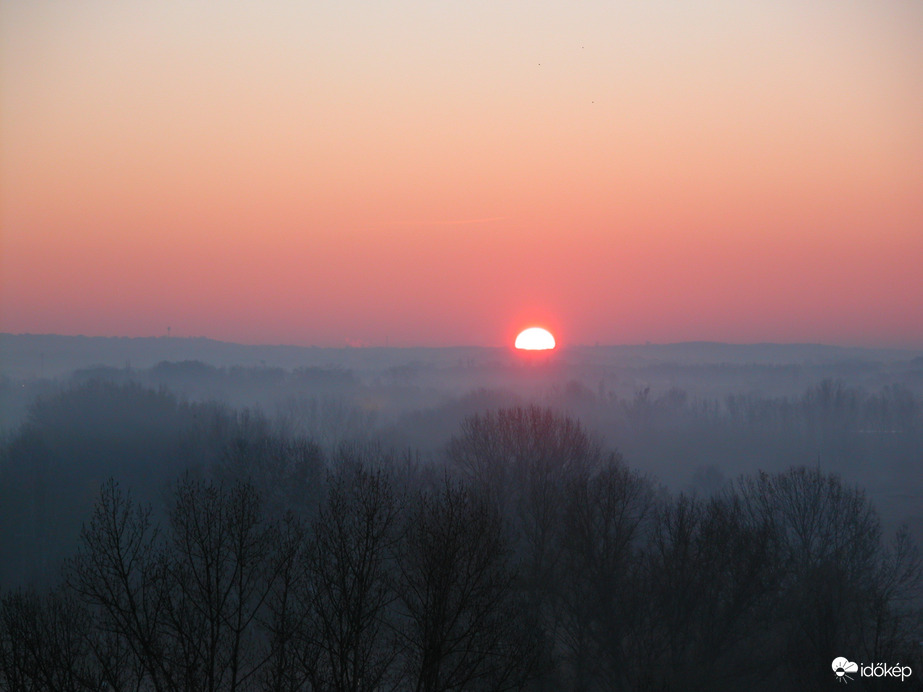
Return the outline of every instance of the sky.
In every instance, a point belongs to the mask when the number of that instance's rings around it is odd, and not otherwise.
[[[549,2],[544,0],[207,2],[0,0],[0,332],[126,336],[202,336],[238,342],[333,346],[502,346],[526,325],[547,326],[562,345],[693,341],[812,343],[923,348],[923,16],[919,0],[699,0]]]

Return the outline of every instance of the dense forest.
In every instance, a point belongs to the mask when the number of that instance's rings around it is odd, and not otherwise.
[[[163,363],[146,370],[96,368],[51,382],[27,382],[34,393],[16,426],[4,432],[0,458],[0,690],[738,690],[816,690],[837,681],[829,662],[837,657],[911,666],[915,685],[923,671],[920,540],[921,400],[902,383],[886,382],[876,391],[826,377],[793,394],[730,393],[708,399],[675,386],[638,388],[628,397],[575,379],[547,381],[544,392],[504,386],[441,396],[415,382],[412,367],[371,385],[348,369],[217,368],[197,362]],[[271,407],[234,405],[215,391],[281,390]],[[862,680],[865,689],[888,689],[893,680]],[[388,409],[388,397],[406,401],[398,411]]]

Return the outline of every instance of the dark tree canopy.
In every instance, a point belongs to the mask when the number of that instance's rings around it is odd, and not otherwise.
[[[921,666],[920,556],[905,529],[890,536],[864,491],[814,467],[755,473],[710,484],[707,493],[671,493],[609,451],[576,418],[539,406],[500,408],[468,416],[441,455],[425,458],[413,449],[394,452],[364,438],[332,452],[310,439],[273,427],[262,414],[188,403],[126,384],[89,382],[36,405],[31,421],[4,446],[3,467],[4,492],[3,519],[19,533],[0,537],[6,551],[24,536],[35,540],[46,563],[58,566],[36,512],[79,512],[56,468],[110,472],[141,443],[150,445],[119,478],[97,482],[69,559],[42,584],[0,591],[0,690],[101,690],[442,691],[815,690],[835,683],[829,662],[836,656]],[[805,398],[826,434],[861,414],[862,404],[846,390],[827,383]],[[643,395],[633,405],[640,418],[687,406],[679,395],[651,402]],[[186,470],[151,488],[148,479],[184,465]],[[99,420],[82,411],[68,422],[69,409],[98,406]],[[880,405],[901,408],[897,394]]]

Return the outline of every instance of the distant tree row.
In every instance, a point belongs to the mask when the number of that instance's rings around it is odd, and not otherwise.
[[[887,540],[864,492],[814,468],[745,476],[710,498],[671,494],[606,450],[575,420],[541,407],[512,407],[469,416],[448,446],[445,465],[421,463],[411,455],[394,456],[369,445],[341,449],[320,478],[304,471],[314,463],[311,448],[276,440],[244,441],[206,474],[181,476],[169,489],[169,510],[162,519],[113,480],[105,483],[59,583],[49,590],[7,590],[0,600],[0,690],[159,690],[815,690],[834,681],[829,661],[843,654],[852,660],[903,662],[921,671],[920,558],[904,531]]]

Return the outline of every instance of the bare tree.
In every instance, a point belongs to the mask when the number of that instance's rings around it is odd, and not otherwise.
[[[446,450],[449,462],[479,493],[492,501],[503,518],[511,522],[519,536],[517,551],[524,563],[525,578],[540,582],[548,578],[553,534],[560,521],[562,506],[561,488],[572,479],[582,482],[606,463],[617,461],[618,455],[604,453],[599,442],[593,439],[578,421],[545,408],[531,406],[502,409],[468,417],[462,424],[460,434],[452,438]]]
[[[290,511],[303,519],[313,516],[323,496],[323,487],[325,455],[319,446],[308,438],[298,437],[286,437],[276,434],[259,434],[248,438],[243,437],[235,439],[226,446],[221,459],[215,469],[216,476],[222,483],[247,482],[255,486],[263,500],[265,510],[269,515],[279,517]]]
[[[438,493],[422,493],[408,516],[406,533],[398,549],[399,582],[398,591],[403,621],[401,628],[405,681],[402,688],[426,692],[459,689],[513,689],[521,687],[530,676],[541,652],[535,626],[524,618],[514,591],[515,576],[508,562],[509,553],[497,507],[468,488],[447,481]]]
[[[777,560],[771,528],[767,523],[751,524],[737,499],[724,497],[705,500],[682,495],[662,503],[656,514],[635,595],[646,603],[640,620],[627,643],[627,689],[688,690],[729,690],[754,685],[777,665],[771,650],[771,614],[775,606],[781,572]]]
[[[649,482],[620,463],[612,462],[590,478],[571,478],[564,488],[565,506],[557,537],[559,555],[553,580],[549,586],[557,623],[555,644],[575,689],[620,689],[624,684],[627,667],[624,643],[634,627],[644,603],[639,596],[639,568],[647,538],[645,526],[654,509],[654,490]]]
[[[115,689],[194,690],[233,690],[254,688],[261,670],[272,656],[271,637],[264,629],[267,600],[291,561],[291,542],[281,540],[278,525],[263,518],[259,494],[248,484],[239,483],[226,490],[222,485],[191,480],[187,475],[173,489],[175,503],[170,512],[170,530],[164,541],[150,520],[150,509],[138,507],[111,481],[104,485],[92,519],[83,532],[80,550],[67,569],[67,585],[85,605],[98,636],[87,638],[109,686]]]
[[[114,689],[122,689],[128,675],[112,676],[111,660],[101,660],[97,656],[105,651],[98,644],[106,635],[96,632],[82,605],[64,591],[57,589],[42,595],[30,590],[8,593],[0,602],[0,689],[13,690],[58,690],[65,692],[100,690],[105,684]]]
[[[260,626],[266,634],[268,649],[268,660],[260,672],[257,688],[270,692],[300,692],[306,689],[309,679],[308,670],[314,670],[314,663],[306,668],[299,652],[299,637],[308,615],[302,605],[306,586],[307,574],[303,564],[306,552],[306,537],[303,525],[289,512],[280,523],[277,548],[278,560],[277,576],[267,597],[265,611],[260,618]]]
[[[151,508],[137,506],[128,494],[122,492],[117,483],[110,479],[102,488],[90,522],[82,529],[80,546],[75,557],[66,567],[66,584],[87,606],[95,627],[107,633],[106,649],[115,655],[114,665],[107,667],[107,683],[116,688],[123,688],[129,683],[122,678],[125,671],[138,671],[139,682],[158,691],[176,689],[177,685],[167,654],[167,647],[160,625],[166,599],[162,567],[158,557],[160,546],[159,531],[151,524]],[[103,661],[112,660],[108,655]]]
[[[825,474],[819,470],[799,467],[780,474],[761,473],[755,477],[741,479],[738,485],[742,503],[750,518],[771,525],[777,545],[776,560],[785,570],[776,610],[778,631],[786,645],[780,653],[790,674],[790,685],[809,687],[821,683],[804,672],[815,670],[817,660],[829,660],[845,652],[871,660],[897,660],[913,648],[909,643],[907,601],[919,591],[921,561],[905,532],[899,532],[890,546],[883,541],[879,518],[861,489],[846,486],[838,476]]]
[[[600,443],[589,434],[578,420],[538,406],[503,408],[469,417],[462,424],[460,434],[452,438],[446,451],[450,464],[478,494],[487,498],[511,528],[513,551],[519,564],[517,587],[527,599],[528,609],[540,619],[542,628],[551,640],[557,641],[561,635],[563,611],[555,591],[560,573],[561,528],[565,520],[566,488],[587,487],[590,478],[602,468],[620,463],[619,454],[604,452]]]
[[[459,434],[451,439],[447,449],[448,458],[467,480],[484,489],[503,511],[516,489],[537,486],[534,491],[540,493],[545,485],[567,476],[588,474],[602,465],[606,458],[599,443],[591,438],[578,420],[559,414],[548,408],[531,406],[501,409],[471,416],[464,420]]]
[[[389,616],[394,597],[390,587],[394,545],[398,535],[398,504],[386,470],[370,468],[359,459],[340,460],[339,467],[329,475],[327,497],[313,525],[313,531],[306,550],[306,569],[300,605],[304,612],[298,637],[301,667],[314,689],[352,691],[376,690],[388,683],[396,653]]]
[[[251,485],[239,482],[226,491],[222,486],[191,480],[187,475],[174,488],[175,504],[170,513],[171,541],[160,558],[167,589],[162,615],[162,628],[172,645],[169,653],[186,689],[209,690],[230,690],[247,689],[271,656],[265,638],[259,629],[260,615],[286,560],[278,554],[279,532],[277,525],[263,519],[260,496]]]

